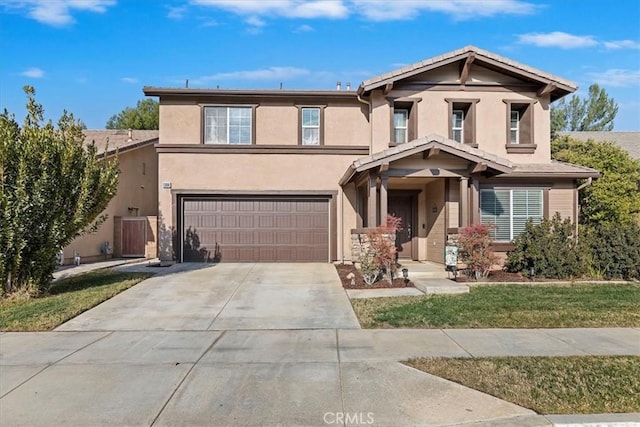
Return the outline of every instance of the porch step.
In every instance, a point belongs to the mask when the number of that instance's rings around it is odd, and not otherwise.
[[[414,276],[410,276],[411,279],[415,287],[426,294],[456,294],[469,293],[469,288],[466,284],[459,283],[446,279],[440,279],[436,278],[434,279],[422,278]]]

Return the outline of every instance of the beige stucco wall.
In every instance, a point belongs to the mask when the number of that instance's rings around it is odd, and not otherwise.
[[[417,134],[418,138],[434,134],[449,137],[449,106],[445,99],[479,99],[476,108],[476,140],[479,149],[492,153],[517,163],[544,163],[550,161],[550,123],[548,95],[538,100],[535,93],[519,93],[511,91],[490,92],[429,90],[417,92],[403,91],[391,91],[389,97],[412,97],[423,98],[417,105]],[[520,154],[508,153],[505,146],[507,142],[507,105],[504,100],[538,101],[533,104],[534,142],[538,147],[533,154]],[[389,147],[391,129],[390,106],[381,90],[377,90],[372,97],[374,101],[373,118],[374,139],[373,144],[374,152],[381,151]]]
[[[487,83],[487,87],[465,87],[461,89],[442,90],[443,86],[436,86],[426,90],[404,90],[395,88],[385,96],[382,89],[373,91],[371,97],[373,108],[372,116],[374,136],[373,146],[375,152],[388,148],[391,133],[390,103],[389,98],[400,98],[404,97],[421,99],[416,105],[418,110],[417,123],[417,137],[424,137],[434,133],[445,137],[449,136],[449,106],[445,99],[480,99],[476,106],[476,141],[480,149],[511,160],[516,163],[541,163],[550,161],[550,129],[549,94],[539,98],[535,92],[524,92],[513,90],[511,85],[521,83],[518,79],[472,64],[467,82],[480,83]],[[538,146],[534,154],[524,154],[506,153],[508,119],[507,106],[504,100],[533,101],[534,143]],[[460,73],[458,64],[453,64],[414,76],[408,80],[448,84],[457,82]]]
[[[355,97],[351,100],[323,103],[321,99],[316,103],[300,103],[296,105],[324,105],[324,145],[361,146],[368,146],[370,138],[368,120],[368,111],[365,105],[358,102]],[[215,101],[199,104],[197,99],[178,101],[171,98],[161,100],[160,109],[160,144],[201,144],[203,132],[203,118],[202,105],[216,105]],[[257,102],[249,101],[245,105],[257,105],[255,109],[255,145],[298,145],[299,133],[299,110],[294,102],[275,102],[263,101]],[[231,105],[226,102],[219,105]]]
[[[343,234],[343,238],[338,238],[338,259],[342,259],[344,246],[351,228],[355,228],[355,202],[350,202],[349,198],[355,199],[354,190],[348,190],[344,201],[338,181],[347,169],[348,165],[356,159],[356,155],[319,155],[281,154],[266,155],[244,154],[168,153],[159,153],[159,238],[161,242],[169,242],[176,223],[173,193],[213,192],[218,194],[231,191],[249,194],[258,194],[268,192],[319,192],[336,193],[336,200],[343,208],[346,229]],[[343,228],[343,215],[338,211],[336,227],[339,233]],[[162,189],[162,182],[170,182],[172,189]],[[168,257],[171,248],[165,248],[162,252],[163,257]]]
[[[79,252],[81,259],[86,260],[98,259],[102,258],[101,247],[107,240],[112,248],[114,244],[114,216],[129,216],[128,207],[139,207],[139,216],[156,216],[158,207],[158,198],[157,187],[158,183],[157,158],[153,145],[148,145],[143,147],[120,153],[119,157],[120,171],[118,189],[116,194],[103,213],[107,215],[107,219],[95,233],[86,234],[75,239],[64,249],[65,262],[72,262],[74,250]]]
[[[562,218],[569,218],[575,221],[574,217],[576,210],[575,186],[572,181],[562,181],[554,184],[549,191],[549,216],[553,217],[557,211],[560,214]]]

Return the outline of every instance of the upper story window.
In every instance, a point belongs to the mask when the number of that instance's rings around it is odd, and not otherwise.
[[[464,110],[453,110],[452,116],[451,121],[452,119],[452,125],[451,129],[452,135],[452,139],[458,142],[463,143],[464,139]]]
[[[321,127],[320,129],[321,113],[321,109],[317,107],[303,107],[301,110],[301,145],[320,145]]]
[[[533,113],[535,101],[517,100],[504,100],[507,105],[506,142],[506,148],[508,153],[531,153],[535,152],[536,146],[534,140],[534,117]]]
[[[481,223],[486,224],[491,224],[495,227],[491,230],[491,238],[496,241],[510,242],[523,232],[527,221],[531,220],[536,224],[540,223],[543,217],[543,189],[482,189],[480,195]]]
[[[520,144],[520,112],[516,110],[511,110],[510,115],[510,137],[509,144]]]
[[[390,106],[391,116],[391,129],[390,142],[393,144],[399,144],[408,142],[417,138],[418,132],[417,128],[418,104],[422,99],[418,97],[403,97],[399,98],[387,97]]]
[[[475,126],[476,105],[480,99],[457,99],[447,98],[444,100],[448,103],[449,109],[449,138],[458,142],[471,145],[477,148],[476,137],[476,124]]]
[[[393,120],[393,143],[404,143],[408,142],[409,110],[405,109],[394,109]]]
[[[245,106],[217,106],[215,107],[205,107],[204,112],[204,120],[205,124],[204,139],[204,144],[252,144],[253,112],[253,108]]]

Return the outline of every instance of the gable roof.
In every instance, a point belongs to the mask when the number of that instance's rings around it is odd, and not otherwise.
[[[433,134],[428,136],[411,141],[356,160],[351,164],[339,182],[340,185],[347,184],[356,173],[375,168],[382,165],[382,164],[402,159],[425,151],[431,149],[437,149],[441,151],[466,160],[477,163],[485,163],[487,167],[495,170],[501,173],[507,173],[513,171],[513,164],[508,160],[467,145],[461,144],[456,141],[448,139],[436,134]]]
[[[88,145],[94,141],[98,154],[105,154],[110,155],[116,152],[116,148],[120,152],[131,150],[149,144],[157,143],[159,136],[159,130],[83,130],[85,138],[83,144]]]
[[[628,152],[631,157],[640,160],[640,132],[621,132],[599,131],[562,131],[557,134],[585,141],[590,140],[597,142],[611,142]]]
[[[418,74],[456,62],[469,60],[495,70],[537,83],[541,86],[549,85],[552,101],[573,92],[577,89],[577,85],[570,81],[485,50],[472,46],[467,46],[462,48],[379,75],[362,82],[358,89],[358,93],[361,94]]]

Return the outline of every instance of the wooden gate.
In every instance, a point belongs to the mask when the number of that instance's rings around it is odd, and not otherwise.
[[[145,257],[146,232],[147,228],[147,217],[141,217],[139,218],[122,218],[121,233],[122,257]]]

